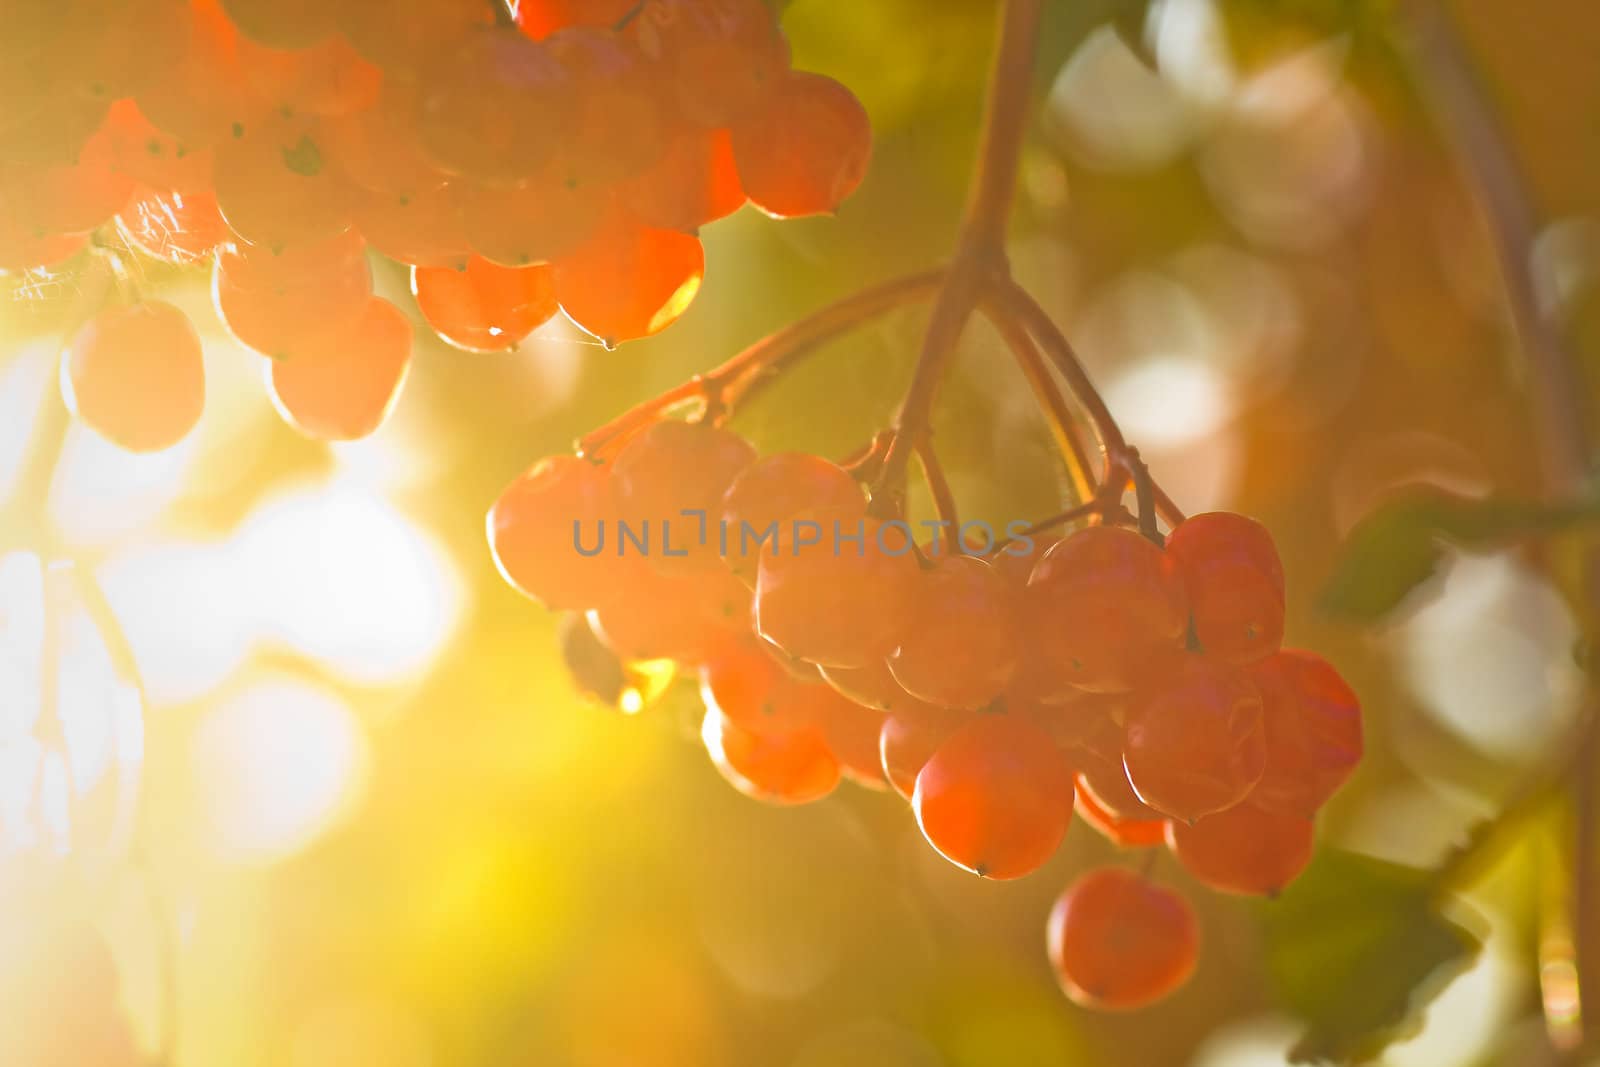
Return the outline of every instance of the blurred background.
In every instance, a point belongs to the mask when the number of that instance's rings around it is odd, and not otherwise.
[[[728,790],[696,743],[692,694],[627,717],[580,699],[557,654],[556,622],[498,580],[484,543],[483,514],[501,486],[535,458],[833,297],[947,255],[974,151],[996,6],[967,0],[794,1],[783,16],[798,65],[840,78],[867,104],[878,138],[868,181],[836,218],[776,224],[748,211],[707,231],[707,281],[694,307],[665,335],[608,352],[558,322],[507,355],[468,355],[425,340],[397,415],[371,440],[330,448],[303,440],[276,418],[258,382],[260,359],[230,343],[210,311],[204,271],[162,280],[206,332],[210,400],[198,431],[173,451],[134,458],[73,426],[47,479],[37,451],[61,421],[55,371],[66,307],[96,281],[80,274],[16,279],[0,317],[0,855],[13,927],[85,922],[105,933],[137,1033],[152,1046],[173,1023],[182,1067],[858,1067],[1278,1065],[1294,1035],[1271,964],[1270,903],[1237,902],[1195,888],[1165,855],[1155,873],[1193,890],[1206,942],[1197,978],[1160,1007],[1129,1017],[1088,1014],[1060,996],[1043,951],[1043,916],[1074,873],[1115,857],[1080,827],[1046,870],[1018,883],[986,884],[928,850],[899,798],[848,787],[803,810],[766,808]],[[1276,533],[1290,579],[1290,641],[1328,654],[1364,697],[1369,755],[1319,824],[1322,844],[1426,867],[1564,735],[1581,697],[1574,615],[1537,560],[1521,552],[1452,556],[1443,580],[1377,631],[1329,624],[1313,607],[1346,531],[1393,486],[1423,480],[1469,494],[1533,484],[1528,402],[1487,228],[1411,85],[1403,49],[1378,5],[1279,0],[1080,0],[1050,5],[1012,251],[1017,273],[1074,340],[1131,440],[1185,510],[1235,509],[1262,518]],[[1497,108],[1540,218],[1531,267],[1541,300],[1563,315],[1594,370],[1600,351],[1600,6],[1575,0],[1455,5],[1452,15]],[[1555,825],[1534,820],[1467,895],[1486,947],[1383,1062],[1399,1067],[1524,1063],[1544,1044],[1536,950],[1564,876]],[[1058,509],[1051,443],[997,337],[975,324],[938,415],[938,434],[963,510],[1002,522]],[[887,421],[914,360],[924,314],[909,310],[831,346],[735,420],[763,448],[843,454]],[[0,956],[0,990],[38,989],[53,971],[19,951]],[[58,685],[60,729],[33,730],[40,685]],[[37,678],[38,641],[60,641],[60,678]],[[69,857],[71,879],[42,881],[40,854]],[[381,264],[379,291],[404,292],[404,274]]]

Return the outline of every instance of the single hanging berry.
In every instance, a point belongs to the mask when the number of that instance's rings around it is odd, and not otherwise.
[[[1314,846],[1313,822],[1304,816],[1272,814],[1248,800],[1227,810],[1200,819],[1191,826],[1177,821],[1168,822],[1166,839],[1175,856],[1190,874],[1207,886],[1225,892],[1247,895],[1274,896],[1295,879],[1310,862]]]
[[[918,823],[929,843],[951,862],[985,878],[1012,879],[1031,873],[1051,858],[1067,830],[1073,807],[1072,774],[1063,756],[1039,728],[1021,718],[1004,715],[982,715],[946,740],[918,773],[912,803]]]
[[[1232,665],[1257,661],[1277,651],[1284,633],[1285,589],[1283,569],[1269,532],[1257,521],[1225,511],[1192,516],[1177,526],[1166,540],[1166,553],[1173,560],[1187,592],[1196,639],[1207,655]]]
[[[371,297],[361,318],[344,331],[322,338],[294,360],[273,362],[268,370],[272,396],[285,420],[308,436],[325,441],[352,441],[375,433],[394,408],[410,368],[413,335],[410,320],[391,303],[379,297]]]
[[[159,301],[148,301],[105,309],[94,317],[75,335],[65,351],[61,366],[61,386],[66,406],[81,422],[118,446],[133,452],[152,452],[169,448],[183,439],[199,421],[205,404],[205,369],[200,339],[188,317],[173,305]]]
[[[1086,1007],[1111,1010],[1132,1010],[1152,1004],[1180,988],[1192,975],[1198,957],[1200,937],[1198,921],[1189,903],[1174,890],[1151,883],[1132,871],[1114,866],[1091,871],[1069,886],[1053,907],[1047,926],[1047,952],[1065,993],[1075,1002]]]

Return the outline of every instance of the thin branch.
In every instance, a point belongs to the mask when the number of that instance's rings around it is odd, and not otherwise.
[[[768,381],[822,345],[880,315],[930,295],[938,288],[945,272],[940,268],[898,278],[847,296],[782,329],[759,340],[709,372],[694,377],[631,408],[618,417],[584,435],[576,444],[578,455],[593,456],[601,454],[608,445],[645,426],[673,408],[693,404],[706,405],[711,398],[726,412],[756,393]]]
[[[873,510],[880,515],[896,514],[903,509],[906,467],[929,429],[933,407],[947,368],[965,326],[992,276],[1008,274],[1004,244],[1005,230],[1014,196],[1022,145],[1026,129],[1036,42],[1043,0],[1005,0],[998,43],[991,69],[979,156],[953,262],[934,306],[913,378],[893,422],[896,435],[874,488]]]
[[[1026,290],[1011,279],[996,279],[989,292],[1001,314],[1012,317],[1022,325],[1039,345],[1066,382],[1070,392],[1089,417],[1110,463],[1118,462],[1128,448],[1121,432],[1070,343],[1043,309]]]
[[[1592,395],[1577,354],[1570,347],[1555,309],[1541,306],[1530,268],[1537,223],[1532,203],[1487,94],[1447,14],[1435,0],[1411,0],[1403,10],[1407,40],[1419,86],[1480,205],[1494,241],[1509,312],[1530,372],[1535,428],[1548,492],[1555,499],[1569,499],[1586,488],[1595,458],[1586,401]],[[1579,995],[1600,1004],[1600,828],[1600,709],[1592,691],[1573,743],[1566,747],[1573,757],[1554,781],[1565,784],[1575,816],[1573,905],[1576,915],[1574,942]],[[1582,563],[1580,612],[1592,645],[1600,623],[1600,546],[1590,547]],[[1593,1009],[1587,1021],[1579,1014],[1583,1047],[1591,1053],[1600,1043]],[[1472,853],[1470,845],[1465,858],[1456,858],[1447,868],[1468,866]],[[1495,821],[1504,822],[1517,812],[1513,805]],[[1523,792],[1539,795],[1538,783]]]
[[[986,300],[982,306],[984,314],[1009,348],[1036,398],[1056,446],[1066,463],[1075,498],[1079,501],[1090,501],[1096,491],[1092,462],[1075,428],[1076,422],[1056,382],[1030,335],[1017,320],[996,311],[992,300]]]
[[[944,528],[950,531],[950,544],[954,553],[965,553],[965,545],[961,537],[958,506],[944,470],[929,440],[925,439],[917,446],[917,455],[923,476],[933,499],[937,516]]]

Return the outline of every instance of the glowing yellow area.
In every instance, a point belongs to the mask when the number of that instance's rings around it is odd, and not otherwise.
[[[648,326],[648,333],[653,335],[668,326],[684,313],[695,298],[703,282],[703,275],[697,274],[683,283],[662,306],[652,318]]]

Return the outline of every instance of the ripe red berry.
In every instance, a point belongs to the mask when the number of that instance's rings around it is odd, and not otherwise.
[[[754,798],[778,804],[804,804],[823,798],[837,786],[841,771],[819,728],[811,726],[787,732],[755,732],[737,725],[713,709],[708,709],[702,724],[701,738],[716,768],[736,789]]]
[[[319,125],[321,135],[319,143],[332,163],[350,183],[364,190],[402,195],[416,194],[440,188],[446,176],[427,159],[417,141],[413,119],[419,86],[391,79],[385,82],[377,99],[369,105],[348,114],[324,118]]]
[[[1193,621],[1195,635],[1206,654],[1227,663],[1240,664],[1256,661],[1279,649],[1284,629],[1284,574],[1270,534],[1259,522],[1234,513],[1214,512],[1189,517],[1171,532],[1165,547],[1185,585]]]
[[[493,27],[471,31],[457,42],[444,44],[424,74],[416,116],[419,141],[428,157],[444,172],[482,182],[512,183],[531,179],[548,160],[565,151],[571,110],[564,106],[572,88],[569,74],[547,48],[514,31]]]
[[[61,386],[68,408],[87,426],[124,449],[136,452],[158,451],[175,445],[193,429],[202,414],[205,400],[205,371],[200,339],[188,317],[176,307],[161,301],[149,301],[107,309],[92,318],[73,338],[62,358]]]
[[[870,122],[862,105],[848,89],[822,74],[789,72],[762,111],[733,125],[732,144],[740,181],[751,202],[768,214],[780,218],[832,213],[861,184],[871,155],[872,137]]]
[[[910,611],[909,593],[918,569],[905,529],[851,512],[804,512],[784,523],[779,543],[762,548],[756,588],[756,619],[759,632],[790,655],[826,666],[860,667],[881,659],[898,644]]]
[[[825,509],[865,515],[866,500],[858,484],[845,469],[819,456],[790,451],[762,457],[742,471],[729,486],[723,498],[720,517],[729,534],[724,559],[735,574],[753,584],[757,574],[762,540],[779,538],[783,523],[807,509]]]
[[[1252,666],[1247,673],[1263,698],[1263,724],[1266,741],[1266,769],[1249,800],[1266,810],[1309,817],[1339,789],[1353,772],[1363,753],[1363,734],[1359,699],[1335,669],[1322,658],[1306,650],[1285,649]]]
[[[356,227],[374,249],[395,260],[416,267],[451,269],[463,269],[472,251],[463,222],[457,211],[450,184],[412,190],[396,192],[382,190],[352,189],[349,195],[350,211]]]
[[[1191,826],[1173,820],[1167,824],[1166,841],[1181,864],[1200,882],[1216,890],[1237,894],[1274,896],[1301,874],[1312,858],[1314,839],[1313,821],[1302,816],[1269,813],[1248,800],[1225,811],[1204,817]]]
[[[937,750],[955,733],[972,719],[967,713],[924,706],[906,712],[889,715],[882,724],[879,739],[879,758],[885,776],[894,790],[909,801],[913,796],[918,775]]]
[[[617,579],[623,561],[616,554],[607,469],[576,456],[560,455],[543,458],[504,488],[487,515],[488,540],[496,565],[509,584],[554,610],[583,610],[603,605],[622,592]]]
[[[591,26],[569,26],[551,35],[544,44],[572,80],[570,148],[551,163],[565,181],[596,188],[637,175],[660,159],[670,135],[657,73],[624,35]],[[671,226],[641,214],[646,224]]]
[[[606,644],[623,660],[631,662],[669,658],[688,665],[700,664],[723,643],[724,627],[707,615],[699,598],[699,584],[697,578],[657,573],[634,556],[616,560],[624,591],[590,611],[591,622]]]
[[[1168,821],[1160,818],[1128,818],[1117,815],[1102,804],[1094,793],[1086,787],[1081,775],[1077,784],[1075,811],[1078,817],[1112,843],[1121,848],[1139,848],[1157,845],[1164,842]]]
[[[1180,988],[1194,972],[1199,950],[1199,923],[1189,903],[1174,890],[1148,882],[1135,872],[1109,866],[1088,872],[1068,887],[1052,909],[1047,928],[1047,951],[1065,994],[1075,1002],[1086,1007],[1110,1010],[1131,1010],[1152,1004]]]
[[[619,213],[596,230],[584,243],[556,260],[556,292],[563,310],[576,324],[609,346],[658,333],[677,319],[691,305],[704,276],[704,251],[694,235],[645,227]]]
[[[1082,690],[1124,693],[1175,657],[1183,646],[1189,613],[1181,584],[1161,550],[1133,530],[1113,526],[1094,526],[1079,531],[1052,546],[1036,565],[1028,583],[1025,608],[1035,647]]]
[[[232,229],[244,240],[271,248],[322,241],[337,235],[350,224],[349,199],[344,180],[322,151],[319,131],[311,118],[273,112],[260,114],[240,123],[236,134],[217,145],[212,179],[220,211]]]
[[[626,207],[641,223],[652,227],[694,234],[701,226],[736,212],[745,202],[745,195],[739,181],[727,129],[681,131],[651,167],[628,182],[619,190]]]
[[[510,187],[496,187],[461,181],[451,182],[449,189],[461,233],[473,252],[490,261],[507,267],[521,267],[555,260],[574,254],[589,241],[603,223],[611,222],[609,190],[572,184],[547,169],[528,181]],[[600,249],[589,249],[591,257],[599,255]]]
[[[778,30],[771,9],[759,0],[647,0],[626,31],[641,53],[658,65],[664,77],[664,88],[684,115],[694,122],[710,127],[723,126],[740,117],[758,113],[780,84],[789,62],[788,44]]]
[[[758,640],[746,632],[732,635],[720,642],[702,663],[700,670],[700,690],[705,707],[716,709],[734,723],[756,732],[793,730],[813,723],[809,717],[813,704],[807,691],[811,686],[794,678],[763,648]]]
[[[895,680],[914,697],[943,706],[975,709],[990,703],[1004,690],[1018,667],[1020,598],[1007,580],[986,561],[970,555],[944,555],[917,576],[912,592],[910,621],[888,663]]]
[[[920,828],[931,845],[954,864],[986,878],[1007,879],[1022,877],[1043,865],[1055,851],[1067,830],[1073,807],[1073,778],[1065,761],[1048,736],[1027,720],[1007,715],[982,715],[950,737],[918,773],[912,803]]]
[[[820,729],[844,776],[867,789],[882,790],[889,787],[880,756],[880,739],[886,716],[881,713],[860,707],[821,683],[802,683],[805,715]]]
[[[612,468],[612,490],[620,520],[648,541],[647,557],[652,567],[666,573],[686,574],[721,571],[719,517],[725,492],[739,474],[757,460],[754,447],[739,434],[707,424],[668,419],[657,422],[630,439],[617,455]]]
[[[1189,822],[1240,803],[1262,777],[1266,755],[1261,696],[1241,672],[1190,654],[1171,676],[1156,679],[1129,699],[1124,740],[1124,763],[1129,780],[1141,801],[1171,817]]]
[[[372,295],[372,276],[360,235],[347,231],[325,241],[279,249],[236,242],[218,254],[213,273],[213,301],[227,329],[240,343],[274,359],[298,360],[327,349],[328,337],[345,333],[366,315]]]
[[[238,41],[238,60],[247,84],[257,98],[271,109],[327,116],[347,115],[372,106],[380,95],[382,71],[360,55],[342,35],[336,33],[309,47],[286,49],[259,44],[246,37]]]
[[[420,312],[437,334],[452,345],[471,351],[494,351],[512,348],[557,312],[550,267],[505,268],[473,256],[461,270],[413,267],[410,284]]]
[[[373,296],[362,315],[351,327],[318,340],[293,360],[272,362],[269,371],[272,396],[281,413],[291,424],[310,437],[328,441],[356,440],[376,432],[392,411],[409,372],[413,335],[410,321],[393,303]]]

